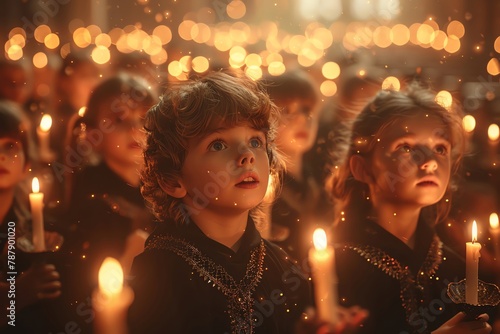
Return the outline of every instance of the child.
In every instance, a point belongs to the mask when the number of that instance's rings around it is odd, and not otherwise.
[[[96,285],[98,271],[104,258],[110,256],[120,259],[127,273],[134,257],[141,252],[147,236],[145,229],[151,226],[153,218],[145,206],[144,200],[140,193],[139,182],[139,171],[142,167],[142,147],[145,138],[142,130],[145,113],[155,101],[145,82],[137,77],[122,73],[104,81],[96,87],[89,100],[87,110],[76,126],[76,140],[72,147],[67,147],[65,165],[72,166],[75,171],[74,180],[70,179],[71,173],[64,174],[68,181],[70,200],[68,218],[72,225],[69,234],[68,246],[84,257],[90,266],[88,273],[91,278],[91,285]],[[136,245],[140,245],[139,249],[135,249]]]
[[[44,320],[40,313],[36,313],[38,303],[43,300],[55,299],[61,294],[59,276],[53,264],[35,264],[24,267],[20,260],[22,253],[32,251],[29,205],[26,203],[28,199],[28,192],[24,186],[34,152],[33,142],[30,136],[29,123],[19,106],[12,102],[0,101],[0,252],[1,256],[0,265],[0,305],[4,311],[14,300],[15,318],[8,318],[10,311],[0,317],[0,331],[5,334],[11,331],[24,332],[32,332],[36,326],[40,329]],[[62,241],[57,233],[45,231],[46,246],[49,250],[59,246]],[[18,272],[15,282],[15,290],[7,280],[13,276],[7,272]],[[13,250],[18,261],[12,260]],[[8,238],[14,237],[14,245]],[[13,291],[16,297],[8,297]],[[14,269],[7,265],[15,265]]]
[[[156,106],[151,109],[146,116],[147,146],[144,152],[145,158],[142,193],[151,205],[155,214],[162,222],[147,241],[145,252],[134,259],[131,284],[135,291],[135,299],[130,310],[130,330],[135,333],[290,333],[309,301],[309,287],[306,279],[278,247],[262,239],[256,229],[261,213],[261,204],[268,187],[268,179],[278,174],[280,163],[274,147],[276,108],[258,84],[245,77],[217,72],[195,81],[171,87]]]
[[[464,333],[489,333],[492,329],[487,323],[487,314],[471,322],[462,321],[465,315],[458,312],[446,293],[448,282],[464,279],[465,273],[464,262],[440,242],[432,227],[446,217],[450,203],[450,178],[454,176],[464,151],[464,136],[459,115],[456,110],[448,111],[434,101],[434,94],[413,84],[405,92],[383,91],[359,114],[353,125],[351,143],[347,158],[334,177],[333,193],[338,200],[339,223],[333,234],[342,247],[336,253],[339,284],[339,298],[346,305],[357,304],[371,312],[361,333]]]
[[[319,98],[315,81],[307,72],[296,69],[275,77],[270,76],[263,79],[271,99],[282,110],[277,131],[276,145],[286,162],[286,172],[283,178],[283,185],[279,196],[273,204],[271,212],[271,239],[280,246],[302,266],[312,245],[312,236],[314,229],[320,225],[330,224],[333,218],[332,205],[323,185],[324,180],[316,175],[321,173],[321,166],[317,169],[312,159],[304,160],[304,155],[314,146],[317,136],[319,117]]]

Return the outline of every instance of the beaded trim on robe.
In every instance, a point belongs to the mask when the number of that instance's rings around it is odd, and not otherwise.
[[[237,283],[232,276],[231,277],[221,265],[217,264],[210,258],[202,254],[200,250],[193,245],[183,240],[169,236],[153,236],[146,246],[145,250],[159,249],[171,251],[183,259],[209,284],[223,293],[228,302],[228,307],[227,312],[229,316],[231,325],[231,332],[234,334],[252,334],[254,331],[254,323],[252,320],[254,302],[252,295],[263,274],[263,265],[265,254],[265,248],[264,241],[261,240],[260,245],[252,250],[249,262],[247,264],[245,276]]]
[[[427,321],[418,311],[418,301],[423,299],[423,294],[430,279],[436,272],[442,262],[442,241],[435,235],[423,264],[415,276],[407,266],[403,266],[394,258],[378,248],[372,246],[347,244],[343,247],[354,251],[364,258],[370,263],[392,278],[399,280],[400,284],[400,298],[406,314],[406,321],[409,323],[422,323],[416,320],[422,319],[427,328]],[[419,328],[420,334],[423,328]]]

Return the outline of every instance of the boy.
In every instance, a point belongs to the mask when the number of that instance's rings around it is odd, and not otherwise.
[[[131,285],[135,291],[135,300],[130,309],[130,331],[136,333],[291,333],[305,308],[310,302],[309,284],[306,278],[277,246],[261,238],[255,226],[261,222],[263,199],[268,189],[269,178],[275,179],[282,165],[273,145],[278,110],[259,85],[246,77],[219,72],[210,74],[199,80],[172,87],[146,115],[147,146],[144,151],[145,167],[142,173],[142,193],[161,222],[146,243],[145,252],[136,257],[132,269]]]

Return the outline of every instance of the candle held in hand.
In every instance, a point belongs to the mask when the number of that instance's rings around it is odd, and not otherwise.
[[[44,194],[39,191],[40,189],[38,178],[34,177],[32,181],[32,193],[29,194],[29,198],[30,202],[32,219],[32,231],[33,239],[32,239],[35,252],[41,252],[45,251],[44,221],[43,216],[43,202]]]
[[[133,293],[131,288],[123,285],[123,271],[121,265],[116,259],[108,257],[104,260],[99,272],[99,286],[98,290],[94,292],[92,300],[95,314],[94,328],[96,334],[127,334],[126,316],[128,308],[133,300]]]
[[[481,245],[477,241],[477,225],[476,221],[473,221],[472,230],[472,242],[467,242],[466,245],[466,303],[473,305],[478,305],[478,268],[480,253]]]
[[[317,313],[319,319],[334,324],[338,322],[337,305],[337,280],[335,268],[334,249],[328,245],[325,231],[319,228],[314,231],[313,236],[314,248],[310,249],[309,256],[309,260],[311,265]]]

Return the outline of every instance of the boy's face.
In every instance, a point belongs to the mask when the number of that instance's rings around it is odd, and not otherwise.
[[[440,118],[432,115],[426,115],[422,112],[412,116],[400,117],[380,135],[377,139],[368,168],[372,176],[372,180],[369,185],[372,198],[376,201],[381,201],[425,207],[436,203],[442,198],[448,186],[451,172],[451,145],[446,136],[449,132]]]
[[[184,204],[197,211],[210,210],[218,214],[235,212],[240,213],[254,208],[262,201],[267,189],[270,171],[266,145],[266,138],[265,133],[245,125],[228,128],[220,128],[200,140],[191,140],[181,172],[181,178],[179,182],[187,193],[182,199]]]
[[[0,140],[0,190],[5,190],[13,188],[21,181],[25,178],[27,170],[25,156],[22,145],[18,140],[12,138],[2,137]]]
[[[318,126],[318,111],[314,100],[302,99],[295,99],[284,104],[276,102],[279,106],[284,108],[282,114],[276,142],[278,146],[285,154],[293,156],[297,153],[302,154],[311,149],[317,136]]]

